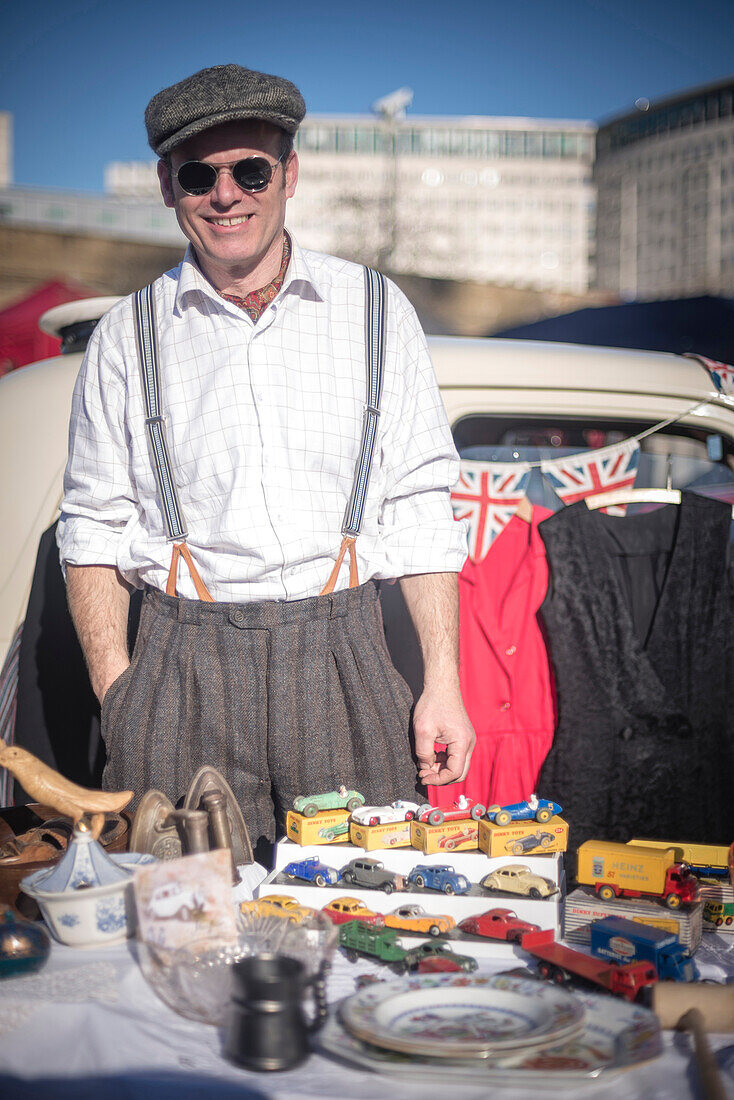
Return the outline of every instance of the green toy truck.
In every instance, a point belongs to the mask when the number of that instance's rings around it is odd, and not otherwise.
[[[404,973],[407,952],[397,943],[397,934],[395,930],[387,928],[378,928],[359,920],[352,920],[341,925],[339,932],[339,946],[343,948],[349,961],[355,962],[358,956],[362,955],[390,966],[399,973]]]

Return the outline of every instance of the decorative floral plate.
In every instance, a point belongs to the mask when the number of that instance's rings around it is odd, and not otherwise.
[[[604,994],[584,993],[575,995],[585,1009],[585,1022],[580,1033],[549,1047],[532,1047],[481,1059],[470,1057],[452,1059],[422,1056],[418,1057],[372,1045],[347,1031],[338,1015],[332,1016],[316,1041],[321,1049],[343,1061],[367,1070],[387,1074],[392,1078],[406,1075],[415,1083],[475,1084],[487,1087],[505,1085],[527,1090],[566,1089],[594,1080],[606,1081],[609,1077],[659,1056],[663,1050],[659,1022],[650,1010]]]
[[[569,993],[533,980],[500,975],[474,976],[445,974],[422,976],[369,986],[343,1002],[340,1009],[343,1023],[352,1034],[373,1045],[409,1054],[448,1058],[481,1057],[555,1044],[580,1032],[584,1021],[584,1006]]]

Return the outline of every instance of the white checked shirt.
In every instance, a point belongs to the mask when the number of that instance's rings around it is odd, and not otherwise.
[[[174,475],[188,529],[187,543],[204,582],[216,601],[293,600],[318,594],[327,580],[341,542],[341,527],[358,457],[366,390],[363,270],[357,264],[301,250],[296,242],[281,291],[255,324],[243,310],[221,298],[203,276],[190,249],[180,266],[155,281],[161,369],[161,402]],[[58,539],[63,564],[116,566],[129,582],[164,590],[171,559],[148,448],[131,298],[124,299],[103,318],[93,332],[74,392],[70,429],[70,446]],[[458,478],[458,460],[421,329],[410,303],[394,285],[389,283],[384,384],[375,457],[362,530],[356,544],[360,581],[428,572],[460,571],[466,556],[465,526],[453,520],[448,491]],[[180,563],[177,594],[197,598],[186,566]],[[348,586],[348,567],[344,564],[336,589]]]

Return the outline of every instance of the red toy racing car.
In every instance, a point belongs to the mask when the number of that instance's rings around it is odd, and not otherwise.
[[[439,825],[446,821],[471,819],[478,822],[484,815],[486,811],[485,806],[465,795],[461,795],[454,803],[453,807],[433,807],[426,805],[420,807],[416,816],[417,820],[432,825]]]

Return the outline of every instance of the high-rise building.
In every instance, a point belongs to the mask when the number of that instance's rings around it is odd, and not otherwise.
[[[684,296],[704,293],[732,295],[734,288],[734,77],[652,103],[638,99],[635,110],[599,126],[594,177],[597,188],[596,286],[631,299]]]

